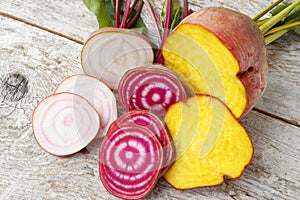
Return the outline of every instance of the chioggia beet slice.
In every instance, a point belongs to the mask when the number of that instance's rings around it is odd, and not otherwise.
[[[196,95],[188,99],[183,102],[179,102],[171,106],[166,115],[165,121],[173,138],[176,150],[177,157],[175,162],[164,176],[167,182],[177,189],[189,189],[199,187],[218,185],[224,182],[224,176],[236,179],[241,176],[246,166],[251,162],[253,154],[253,146],[247,132],[224,103],[214,97],[203,95]]]
[[[176,155],[176,151],[172,139],[168,130],[163,120],[153,113],[150,112],[150,111],[134,110],[126,113],[118,118],[118,119],[114,122],[118,124],[127,123],[133,123],[144,126],[148,128],[155,134],[162,146],[163,150],[163,161],[162,168],[160,174],[160,176],[164,175],[175,160]]]
[[[101,124],[101,127],[96,137],[98,138],[103,137],[106,133],[110,125],[117,117],[117,106],[115,97],[113,93],[104,83],[97,79],[93,77],[85,75],[74,75],[69,77],[68,77],[61,82],[56,89],[54,93],[68,92],[77,94],[85,98],[95,109],[99,115]]]
[[[120,102],[126,110],[150,110],[162,117],[164,116],[166,111],[170,105],[179,101],[186,98],[187,96],[185,89],[178,77],[168,69],[161,66],[160,67],[153,65],[146,65],[142,67],[129,70],[126,72],[120,82],[118,89],[118,94]]]
[[[64,156],[73,154],[79,151],[88,145],[95,137],[100,127],[100,120],[96,111],[90,103],[80,96],[72,93],[58,93],[50,96],[41,101],[35,109],[33,113],[32,120],[33,131],[38,144],[46,151],[52,154],[60,156]]]
[[[115,89],[118,87],[118,83],[122,76],[128,69],[137,67],[144,64],[150,64],[153,62],[154,58],[152,47],[145,36],[135,31],[129,29],[115,28],[108,27],[110,28],[102,28],[92,34],[86,42],[83,47],[81,55],[81,62],[84,72],[99,79],[108,85],[111,89]]]
[[[150,129],[133,123],[123,123],[121,124],[113,123],[103,141],[100,148],[100,159],[99,164],[100,178],[107,191],[120,198],[127,199],[139,199],[145,197],[154,187],[159,177],[160,170],[162,166],[163,157],[162,146]]]

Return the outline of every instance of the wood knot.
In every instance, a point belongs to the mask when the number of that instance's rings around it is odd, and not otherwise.
[[[0,81],[0,99],[11,102],[16,102],[20,100],[25,97],[25,96],[28,92],[28,85],[29,81],[28,80],[25,76],[18,73],[10,73],[8,74],[7,74],[3,77],[1,77]]]

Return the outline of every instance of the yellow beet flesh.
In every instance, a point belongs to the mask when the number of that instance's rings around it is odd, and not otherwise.
[[[237,76],[240,69],[239,64],[233,55],[225,45],[211,32],[199,26],[190,24],[182,24],[177,27],[175,31],[170,34],[163,47],[163,54],[165,61],[165,65],[182,75],[192,87],[197,94],[208,94],[217,97],[227,105],[237,118],[241,116],[245,109],[246,105],[246,94],[244,86]]]
[[[235,179],[240,177],[245,168],[251,161],[253,154],[253,148],[252,143],[246,131],[229,110],[221,101],[216,98],[205,95],[197,95],[190,98],[185,102],[179,102],[170,107],[166,114],[165,121],[173,138],[176,150],[177,157],[175,163],[165,175],[165,179],[174,187],[178,189],[187,189],[199,187],[216,185],[224,182],[224,175]]]

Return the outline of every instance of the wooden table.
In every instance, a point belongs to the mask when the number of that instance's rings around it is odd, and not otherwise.
[[[85,150],[66,158],[62,158],[50,155],[41,149],[37,144],[34,138],[31,126],[31,116],[34,108],[40,100],[51,94],[59,82],[67,76],[80,72],[80,52],[84,41],[97,27],[96,19],[85,7],[81,0],[49,0],[45,1],[29,0],[0,0],[0,74],[2,95],[0,105],[0,199],[117,199],[106,192],[99,179],[98,170],[98,151],[100,141],[94,141]],[[268,46],[270,68],[268,87],[263,97],[256,106],[242,121],[249,133],[255,146],[255,154],[253,160],[239,180],[228,180],[222,185],[183,191],[176,190],[168,185],[164,180],[160,180],[148,199],[299,199],[300,195],[300,70],[300,37],[295,35],[288,35]],[[270,4],[271,0],[236,1],[222,0],[209,1],[199,0],[190,0],[190,4],[194,9],[210,6],[223,6],[238,10],[252,17],[262,9]],[[26,93],[26,78],[28,82],[28,94],[23,97],[6,96],[4,101],[3,85],[8,80],[16,80]],[[162,0],[154,2],[157,9],[161,7]],[[144,16],[149,20],[149,15],[145,11]],[[9,101],[20,98],[17,102]]]

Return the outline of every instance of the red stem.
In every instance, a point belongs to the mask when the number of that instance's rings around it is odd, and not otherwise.
[[[131,15],[134,10],[135,6],[136,8],[137,2],[140,0],[135,0],[129,11],[129,17]]]
[[[182,1],[184,2],[183,13],[183,17],[184,19],[187,15],[188,16],[189,11],[188,10],[188,1],[186,0]]]
[[[166,13],[166,18],[164,26],[164,36],[167,34],[165,33],[166,31],[168,36],[168,30],[170,29],[171,23],[172,7],[172,0],[168,0],[167,2]]]
[[[125,10],[124,13],[120,27],[121,28],[125,28],[126,26],[127,21],[129,16],[130,4],[131,3],[130,0],[126,0]]]
[[[144,3],[142,0],[141,3],[139,5],[138,9],[135,14],[133,18],[131,20],[127,25],[126,28],[131,28],[138,18],[140,16]]]
[[[116,17],[115,22],[115,27],[117,27],[117,29],[120,25],[120,0],[116,0],[115,13],[115,19]]]

